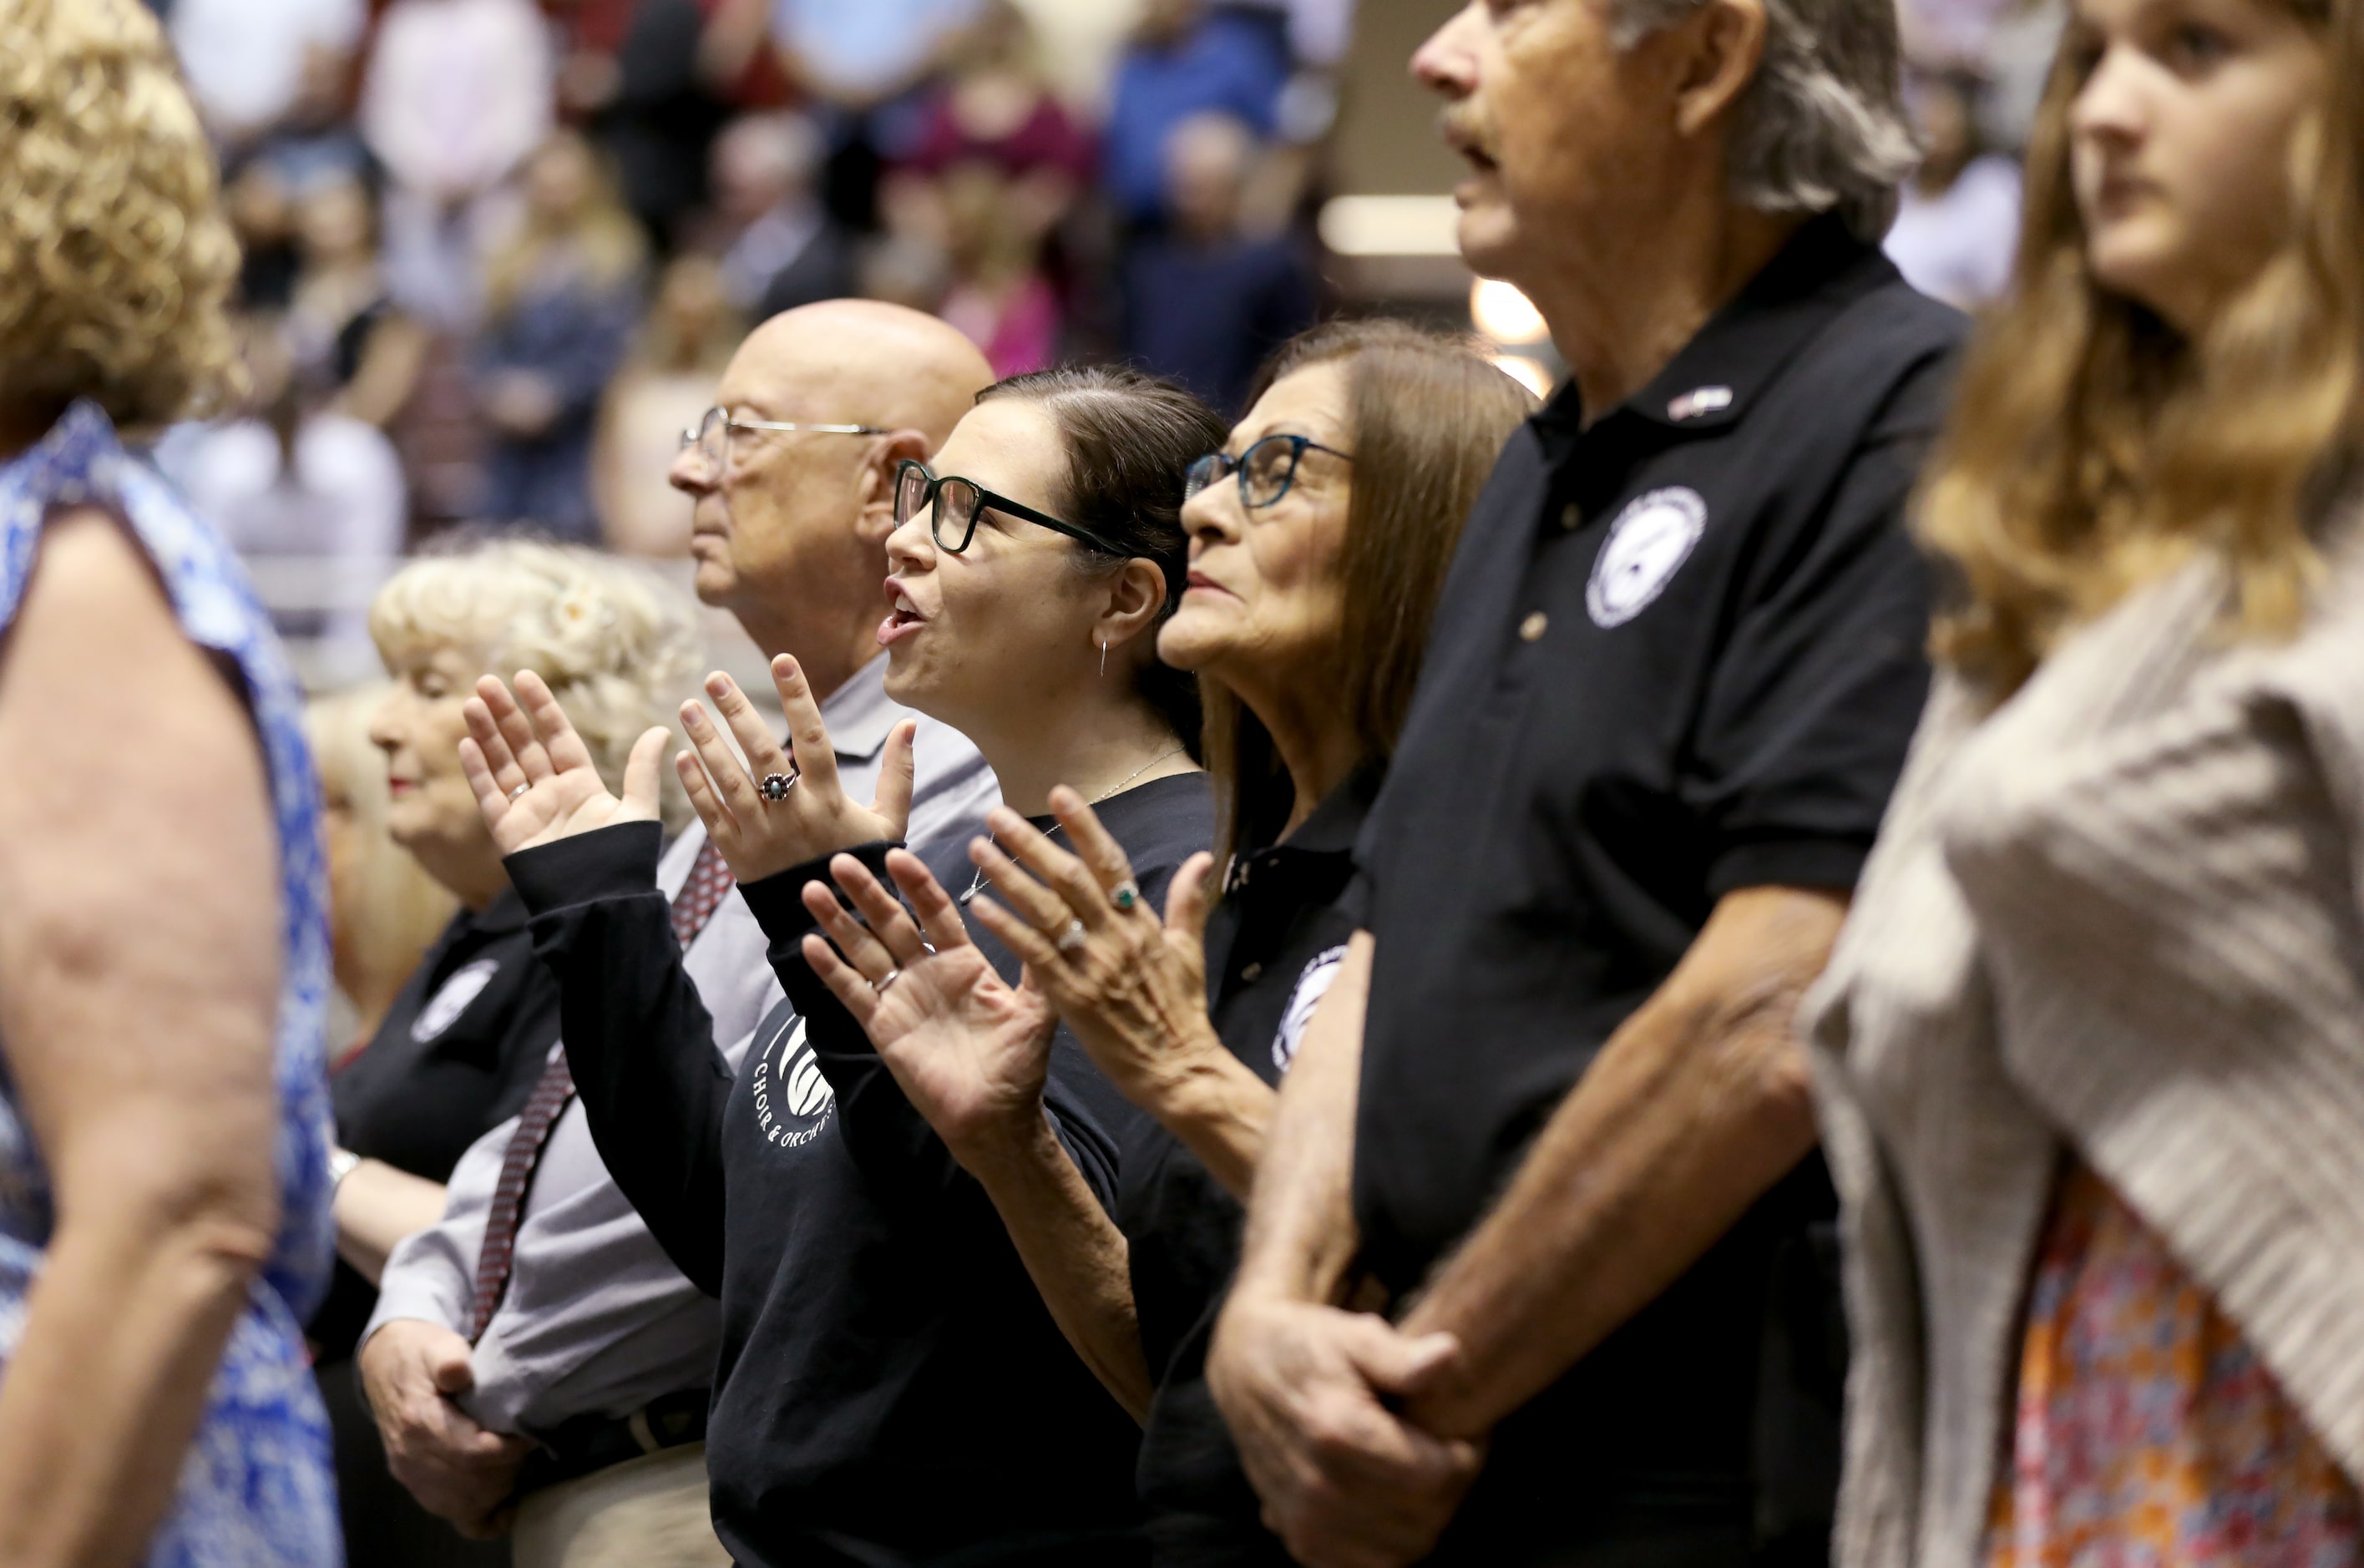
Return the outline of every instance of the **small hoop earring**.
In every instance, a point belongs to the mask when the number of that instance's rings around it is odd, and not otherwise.
[[[1099,676],[1104,679],[1106,671],[1106,656],[1109,645],[1103,640],[1098,642],[1099,655]]]

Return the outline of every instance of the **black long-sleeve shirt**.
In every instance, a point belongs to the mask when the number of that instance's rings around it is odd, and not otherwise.
[[[812,924],[797,895],[823,866],[800,867],[741,889],[766,931],[788,1000],[762,1024],[735,1079],[723,1070],[654,889],[655,829],[630,824],[511,856],[510,872],[533,910],[536,946],[559,979],[568,1057],[604,1160],[670,1257],[722,1304],[723,1329],[707,1451],[718,1533],[742,1563],[1122,1564],[1141,1558],[1131,1473],[1139,1435],[1058,1332],[985,1194],[907,1101],[864,1035],[806,966],[797,943]],[[1098,807],[1152,898],[1212,830],[1204,779],[1188,775],[1142,785]],[[1117,1150],[1132,1115],[1063,1029],[1054,1042],[1045,1098],[1055,1128],[1104,1202],[1115,1203]],[[965,846],[945,845],[930,866],[955,892],[969,883]],[[982,929],[972,933],[991,963],[1014,983],[1020,964]],[[877,870],[886,845],[856,851]]]

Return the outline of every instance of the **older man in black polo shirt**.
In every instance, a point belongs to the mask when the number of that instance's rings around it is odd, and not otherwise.
[[[1422,47],[1414,72],[1445,98],[1444,134],[1471,167],[1458,195],[1464,254],[1534,298],[1572,370],[1571,383],[1510,444],[1462,539],[1403,742],[1358,851],[1365,921],[1285,1089],[1210,1373],[1274,1524],[1309,1564],[1736,1564],[1818,1555],[1836,1451],[1827,1407],[1838,1375],[1824,1183],[1790,1009],[1826,959],[1924,695],[1927,581],[1900,515],[1941,406],[1960,317],[1911,292],[1875,248],[1912,153],[1899,109],[1891,0],[1476,0]],[[1387,1318],[1336,1308],[1374,1279],[1395,1305]]]

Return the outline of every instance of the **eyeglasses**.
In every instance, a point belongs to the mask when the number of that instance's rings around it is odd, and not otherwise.
[[[1131,553],[1085,528],[1056,518],[985,489],[965,477],[932,475],[922,462],[906,458],[898,466],[894,517],[898,526],[931,507],[930,532],[937,547],[954,555],[967,550],[981,514],[989,508],[1042,526],[1096,549],[1121,557]]]
[[[730,438],[742,432],[772,431],[857,435],[877,435],[888,433],[884,428],[855,424],[812,424],[733,419],[723,407],[709,407],[697,425],[680,432],[680,450],[696,447],[709,465],[719,470],[729,454],[726,450]]]
[[[1221,450],[1205,454],[1191,463],[1185,475],[1185,501],[1235,473],[1243,506],[1251,509],[1269,506],[1279,501],[1290,489],[1306,450],[1319,450],[1352,462],[1352,455],[1296,434],[1272,434],[1255,441],[1236,460]]]

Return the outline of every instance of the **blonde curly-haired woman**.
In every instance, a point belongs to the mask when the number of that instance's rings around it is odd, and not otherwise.
[[[206,139],[150,12],[135,0],[6,0],[0,15],[0,1562],[320,1568],[340,1561],[327,1424],[306,1362],[301,1327],[326,1286],[329,1259],[329,1111],[319,1043],[329,952],[312,778],[296,684],[229,550],[115,433],[219,406],[233,355],[223,304],[238,265]],[[83,748],[103,733],[128,743],[110,758]]]
[[[576,711],[595,767],[617,788],[633,740],[670,717],[700,659],[695,605],[649,570],[586,549],[519,539],[470,540],[412,562],[384,585],[371,606],[370,628],[394,680],[367,722],[390,795],[385,825],[393,840],[461,904],[362,1049],[331,1077],[339,1145],[334,1206],[340,1263],[329,1298],[309,1326],[333,1429],[348,1556],[354,1568],[411,1568],[508,1561],[507,1546],[474,1546],[425,1509],[394,1476],[352,1358],[388,1255],[399,1240],[443,1218],[446,1181],[471,1144],[522,1110],[559,1036],[558,988],[533,951],[526,917],[461,771],[456,742],[467,732],[463,708],[482,675],[531,670]],[[690,807],[676,787],[659,801],[668,831],[686,822]],[[519,1458],[529,1444],[484,1433]]]
[[[1938,628],[1939,679],[1844,935],[1809,1009],[1826,1151],[1845,1201],[1854,1361],[1837,1560],[1850,1568],[2041,1568],[2081,1562],[2315,1568],[2364,1557],[2364,536],[2354,495],[2364,332],[2364,6],[2354,0],[2077,0],[2030,151],[2028,217],[2014,292],[1970,354],[1920,516],[1961,590]]]

